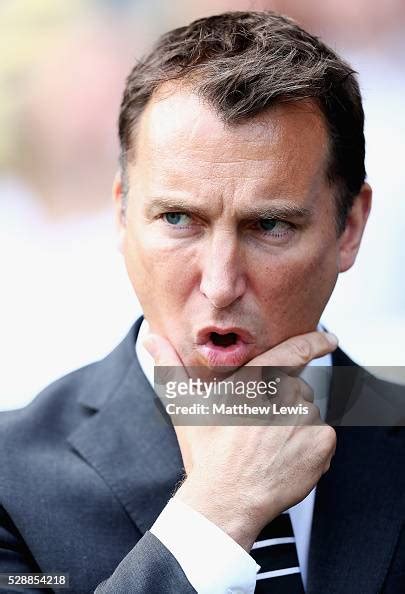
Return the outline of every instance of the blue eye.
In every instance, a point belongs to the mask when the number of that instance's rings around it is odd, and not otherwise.
[[[187,224],[189,221],[189,217],[187,214],[180,212],[168,212],[163,215],[163,216],[167,223],[171,225],[176,226],[180,224]]]
[[[273,218],[263,218],[258,221],[258,227],[261,233],[271,239],[278,239],[276,240],[284,239],[291,235],[293,231],[293,225],[285,221]]]
[[[267,231],[268,232],[273,230],[280,221],[276,219],[261,219],[259,222],[260,227],[263,231]]]

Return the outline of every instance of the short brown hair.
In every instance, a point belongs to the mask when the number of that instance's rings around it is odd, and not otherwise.
[[[169,80],[187,80],[191,82],[192,90],[210,103],[225,122],[231,123],[246,120],[277,103],[314,99],[324,115],[330,136],[330,156],[327,173],[328,180],[336,189],[338,232],[343,231],[348,212],[365,179],[364,115],[359,87],[353,69],[318,38],[306,32],[291,19],[269,11],[257,12],[230,12],[200,19],[164,34],[146,57],[135,65],[127,79],[119,117],[119,134],[121,149],[121,164],[125,175],[127,155],[132,147],[134,127],[142,111],[156,89]]]

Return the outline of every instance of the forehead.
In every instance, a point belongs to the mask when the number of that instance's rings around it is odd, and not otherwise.
[[[278,104],[255,116],[241,122],[226,124],[211,105],[189,90],[166,87],[161,89],[146,107],[140,118],[136,132],[134,169],[141,170],[143,175],[156,182],[160,180],[168,185],[191,179],[204,179],[210,182],[227,180],[227,184],[252,179],[266,181],[288,186],[294,181],[295,186],[307,186],[309,182],[320,178],[324,179],[329,149],[328,136],[323,116],[316,104],[312,101]]]

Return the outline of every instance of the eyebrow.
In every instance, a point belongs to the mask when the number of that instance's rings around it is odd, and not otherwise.
[[[200,216],[207,216],[207,211],[199,206],[190,204],[190,202],[181,198],[173,198],[157,197],[150,200],[146,206],[146,214],[150,216],[165,211],[188,212],[196,214]]]
[[[279,218],[281,219],[285,218],[304,219],[309,218],[311,214],[311,210],[292,203],[285,203],[283,204],[278,204],[258,206],[254,206],[246,210],[246,215],[264,219]]]
[[[291,202],[283,202],[283,204],[277,203],[260,206],[254,205],[246,209],[241,209],[240,216],[244,218],[260,218],[267,219],[276,218],[285,219],[289,218],[300,219],[308,219],[312,213],[310,209],[299,206]],[[189,201],[179,197],[175,198],[155,197],[146,206],[146,214],[151,216],[164,211],[171,211],[191,213],[203,217],[207,217],[208,213],[207,209],[200,206],[191,204]]]

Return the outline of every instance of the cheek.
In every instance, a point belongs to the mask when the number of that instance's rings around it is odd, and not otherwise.
[[[257,268],[263,271],[256,279],[256,286],[255,290],[267,319],[272,327],[272,335],[278,334],[283,327],[285,336],[278,337],[280,341],[292,333],[302,333],[311,330],[316,326],[335,285],[338,273],[337,269],[336,250],[325,251],[313,253],[307,252],[304,257],[304,252],[288,258],[273,259],[273,261]]]
[[[179,249],[165,241],[148,235],[144,229],[140,230],[135,229],[127,234],[124,249],[125,261],[129,277],[144,311],[156,304],[163,310],[170,304],[181,308],[186,296],[189,292],[192,285],[192,254],[186,250]]]

